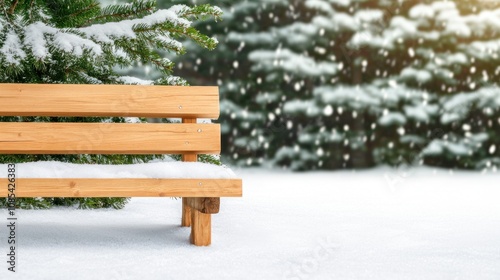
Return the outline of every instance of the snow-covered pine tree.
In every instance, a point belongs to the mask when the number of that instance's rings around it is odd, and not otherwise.
[[[144,0],[135,0],[127,4],[106,6],[102,8],[98,1],[91,0],[73,1],[66,0],[48,1],[5,1],[0,1],[0,83],[17,83],[132,84],[186,85],[186,80],[171,75],[174,63],[158,54],[160,50],[182,55],[186,50],[181,42],[187,38],[205,48],[212,49],[216,46],[217,42],[214,38],[208,37],[192,26],[192,20],[210,18],[220,19],[222,12],[219,8],[208,5],[193,6],[177,5],[162,9],[156,8],[156,1]],[[0,155],[0,162],[15,162],[45,160],[55,160],[86,163],[129,163],[149,160],[155,156],[90,155],[69,156],[65,155]],[[119,198],[99,198],[65,199],[43,198],[18,200],[20,207],[48,207],[52,205],[77,205],[90,208],[105,207],[121,208],[127,199]],[[132,65],[137,62],[153,65],[162,74],[153,81],[146,81],[131,77],[119,75],[115,69]],[[102,122],[104,118],[51,118],[51,121],[68,122]],[[2,117],[0,121],[45,121],[45,117]],[[125,122],[124,118],[112,118],[116,122]]]
[[[222,23],[215,25],[209,22],[200,22],[195,25],[205,33],[214,36],[221,42],[217,49],[208,56],[198,47],[193,44],[187,45],[189,51],[187,55],[175,58],[178,63],[175,72],[183,76],[190,77],[197,83],[219,85],[222,99],[221,103],[222,143],[223,153],[240,165],[252,165],[262,163],[267,155],[273,154],[276,148],[269,144],[278,142],[269,139],[278,134],[290,134],[289,130],[279,126],[278,122],[268,122],[269,114],[275,114],[272,106],[268,105],[267,101],[270,97],[263,94],[259,95],[261,86],[265,77],[256,75],[251,70],[252,64],[248,59],[249,53],[260,48],[274,46],[277,39],[273,36],[257,36],[262,33],[280,26],[290,24],[297,19],[302,11],[294,9],[293,1],[297,6],[303,1],[269,0],[254,1],[246,0],[239,1],[224,1],[219,4],[224,11],[224,19]],[[204,3],[210,1],[200,1],[188,0],[183,3]],[[282,84],[276,84],[274,90],[280,93]],[[278,99],[272,102],[280,102]]]
[[[201,83],[212,84],[219,83],[224,97],[222,116],[224,124],[224,153],[233,157],[242,165],[255,164],[272,158],[275,163],[297,169],[358,167],[386,164],[396,165],[421,163],[449,167],[476,168],[491,167],[499,161],[498,110],[496,92],[498,53],[498,3],[491,1],[445,1],[439,0],[375,1],[323,0],[289,1],[223,1],[223,9],[229,11],[222,26],[200,21],[196,26],[220,39],[219,52],[206,54],[194,46],[187,56],[179,57],[179,72]],[[213,65],[226,65],[222,69]],[[206,2],[182,0],[193,3]]]
[[[354,1],[309,0],[298,2],[290,1],[287,10],[293,21],[278,17],[273,26],[255,29],[251,32],[236,29],[227,35],[227,45],[240,46],[249,54],[236,63],[239,69],[251,69],[251,75],[231,82],[236,92],[227,97],[231,102],[233,118],[239,120],[230,127],[234,145],[250,149],[254,148],[268,158],[274,158],[276,163],[298,169],[358,167],[386,163],[394,165],[423,163],[451,167],[469,167],[489,166],[498,161],[498,132],[498,94],[496,90],[498,74],[498,23],[500,12],[492,3],[481,1]],[[245,163],[255,162],[256,153],[239,153]],[[241,124],[250,124],[249,129],[242,129]],[[460,101],[465,102],[464,106],[453,106]],[[268,17],[273,17],[275,13],[266,12]],[[198,62],[207,58],[197,57]],[[245,94],[236,94],[243,89]],[[475,118],[475,124],[468,123]]]
[[[355,100],[354,95],[365,90],[358,88],[366,77],[362,70],[368,66],[362,56],[369,55],[361,52],[352,52],[348,47],[349,40],[355,32],[358,25],[368,26],[381,19],[382,11],[371,9],[364,12],[363,6],[378,6],[371,1],[366,3],[345,1],[302,1],[293,4],[289,9],[295,12],[296,18],[291,22],[270,28],[256,34],[237,34],[232,37],[236,40],[248,41],[254,38],[270,38],[271,43],[251,52],[248,57],[252,65],[252,76],[256,76],[260,84],[255,88],[256,96],[252,101],[263,104],[270,114],[265,114],[265,126],[279,128],[279,133],[272,129],[264,130],[254,137],[268,140],[268,144],[271,148],[267,150],[269,158],[274,158],[277,164],[288,166],[294,169],[334,168],[370,166],[375,163],[371,155],[372,136],[376,119],[373,115],[374,107],[368,100]],[[355,18],[354,14],[359,10],[363,10]],[[377,55],[372,59],[380,59]]]
[[[500,71],[500,59],[499,55],[500,45],[500,3],[493,1],[435,1],[425,4],[414,5],[409,11],[409,19],[421,32],[432,39],[417,45],[415,55],[419,62],[412,68],[408,67],[401,75],[406,79],[415,80],[415,70],[420,73],[428,72],[432,78],[425,82],[425,88],[439,95],[439,115],[436,120],[438,130],[442,131],[439,136],[431,139],[422,153],[426,164],[454,168],[481,169],[497,169],[500,165],[500,154],[496,147],[500,141],[500,92],[498,86]]]

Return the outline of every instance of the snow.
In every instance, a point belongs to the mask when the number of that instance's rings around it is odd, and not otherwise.
[[[305,3],[306,7],[313,9],[315,9],[331,16],[335,14],[335,11],[330,4],[324,1],[320,0],[307,0]]]
[[[359,109],[367,107],[375,107],[380,105],[380,100],[375,97],[371,95],[365,90],[358,87],[341,86],[337,87],[325,86],[321,86],[314,89],[314,95],[319,97],[324,103],[337,104],[348,104],[352,108]]]
[[[98,56],[103,54],[102,48],[97,44],[88,39],[79,36],[71,33],[59,32],[55,31],[53,41],[56,46],[62,51],[66,53],[70,53],[78,57],[82,57],[85,50],[91,50],[92,53]]]
[[[18,270],[15,274],[7,272],[5,260],[0,271],[0,279],[121,279],[376,279],[500,279],[500,213],[498,175],[489,173],[453,172],[426,168],[408,169],[379,168],[374,170],[360,171],[294,173],[256,169],[241,171],[245,189],[243,198],[222,198],[221,213],[212,216],[212,245],[208,247],[195,247],[188,243],[189,229],[179,227],[181,207],[181,201],[167,198],[135,198],[122,210],[81,210],[62,208],[50,210],[18,210]],[[6,234],[0,234],[0,250],[6,255]],[[0,210],[0,216],[6,217],[6,210]]]
[[[458,93],[454,95],[447,100],[443,101],[443,108],[445,111],[441,118],[441,121],[444,125],[454,121],[459,120],[466,118],[469,113],[470,109],[475,105],[481,108],[500,109],[500,96],[498,93],[498,86],[486,86],[488,87],[483,87],[478,90],[474,92],[468,93]]]
[[[292,101],[287,101],[283,107],[284,112],[292,114],[293,113],[301,113],[312,112],[314,111],[317,115],[320,113],[318,108],[314,101],[290,100]]]
[[[379,36],[376,36],[371,33],[367,31],[362,31],[355,34],[354,34],[352,38],[350,39],[349,44],[350,45],[354,47],[366,46],[381,47],[379,48],[389,47],[389,43],[383,38]]]
[[[101,24],[95,24],[91,26],[77,29],[88,37],[103,43],[112,43],[116,40],[113,38],[124,38],[133,39],[137,36],[134,28],[141,25],[150,26],[164,22],[169,22],[179,27],[188,28],[192,22],[180,17],[189,8],[184,5],[175,5],[168,9],[158,10],[152,14],[139,19],[127,20],[123,20],[119,22],[112,22]]]
[[[37,22],[27,26],[25,29],[25,44],[31,48],[33,54],[35,58],[43,59],[48,56],[49,51],[48,50],[44,36],[45,33],[52,33],[52,28],[46,25],[41,22]]]
[[[20,43],[20,39],[18,35],[12,30],[6,35],[2,48],[0,48],[0,54],[3,54],[7,63],[18,65],[22,62],[19,61],[23,59],[26,57],[26,53],[20,48],[19,49]]]
[[[422,144],[426,142],[425,138],[420,136],[414,135],[404,135],[400,137],[400,142],[403,143],[411,143]]]
[[[357,23],[353,17],[345,13],[336,13],[330,21],[334,24],[331,26],[335,26],[336,29],[343,29],[355,31],[359,28],[359,24]],[[323,26],[321,27],[327,28],[327,26]]]
[[[474,41],[469,45],[461,47],[470,55],[477,58],[482,59],[488,59],[491,57],[491,53],[496,53],[500,48],[500,40],[497,39],[486,41]]]
[[[418,121],[426,122],[430,121],[429,111],[433,112],[433,108],[435,110],[437,106],[429,108],[427,108],[431,106],[415,106],[413,107],[407,106],[404,107],[405,115],[408,117],[414,119]]]
[[[177,162],[167,157],[163,160],[144,163],[121,165],[87,164],[79,164],[65,163],[53,161],[47,161],[23,163],[16,164],[17,178],[208,178],[206,179],[218,178],[225,179],[237,177],[232,170],[226,167],[197,162]],[[0,164],[0,170],[7,170],[7,164]],[[7,173],[1,172],[0,178],[6,178]]]
[[[440,120],[442,124],[449,124],[460,120],[464,117],[457,113],[446,113],[442,115]]]
[[[310,76],[333,75],[337,74],[337,68],[338,64],[327,62],[316,62],[313,58],[292,52],[291,50],[285,49],[276,51],[256,50],[249,54],[249,60],[255,63],[251,70],[257,71],[274,69],[274,71],[281,69],[290,73],[294,73],[298,75]]]
[[[428,72],[430,71],[416,69],[412,67],[408,67],[403,69],[400,76],[404,79],[410,78],[419,82],[420,83],[426,83],[432,80],[432,74]]]
[[[413,21],[412,21],[400,16],[395,16],[391,21],[390,26],[395,29],[401,30],[405,35],[406,36],[412,35],[417,33],[417,28],[418,30],[417,23]]]
[[[468,146],[468,145],[461,141],[460,143],[455,143],[443,140],[433,140],[422,152],[423,155],[442,155],[445,150],[450,153],[456,156],[466,156],[471,154],[472,150]]]
[[[384,16],[383,12],[379,10],[358,10],[354,16],[355,19],[360,22],[367,22],[365,23],[375,22],[383,20],[383,16]]]
[[[430,6],[422,4],[418,4],[410,9],[409,13],[410,17],[415,19],[422,18],[430,18],[434,17],[435,13],[435,12]]]
[[[454,155],[461,156],[466,156],[471,154],[472,152],[468,147],[461,143],[455,143],[445,142],[445,146],[450,153]]]
[[[472,35],[472,31],[470,27],[465,24],[461,19],[457,18],[457,19],[450,21],[449,22],[446,26],[445,30],[445,34],[455,35],[453,34],[455,34],[461,37],[469,38]]]
[[[155,82],[151,80],[144,80],[139,78],[128,76],[121,76],[117,78],[118,81],[123,83],[125,84],[129,84],[146,85],[151,85]]]
[[[454,2],[448,1],[438,1],[431,4],[432,8],[437,12],[439,12],[449,10],[454,10],[456,9],[456,5]]]
[[[132,39],[136,38],[136,33],[134,30],[138,27],[151,27],[157,24],[168,22],[180,28],[188,28],[192,22],[182,17],[191,10],[186,5],[175,5],[168,9],[159,10],[142,18],[101,24],[95,24],[87,27],[68,29],[61,29],[50,26],[42,22],[35,22],[24,27],[21,32],[23,36],[19,36],[12,28],[10,28],[0,52],[0,57],[4,57],[7,62],[15,65],[19,65],[21,60],[24,60],[27,56],[23,48],[29,49],[30,54],[39,60],[50,59],[50,52],[54,52],[54,50],[49,50],[49,46],[54,47],[58,51],[70,54],[77,57],[82,57],[86,51],[95,56],[102,56],[104,52],[100,44],[112,44],[118,39]],[[179,41],[172,39],[167,32],[163,32],[165,34],[157,39],[175,49],[181,49],[182,45]],[[19,25],[23,26],[19,17]],[[116,50],[116,52],[124,52],[121,50]]]
[[[30,48],[34,56],[39,59],[46,59],[50,54],[47,45],[53,45],[61,51],[72,54],[78,57],[82,56],[85,50],[90,51],[93,55],[99,56],[103,54],[103,48],[91,40],[72,33],[67,30],[61,30],[47,25],[41,22],[36,22],[25,27],[24,34],[25,32],[24,44]],[[21,46],[21,42],[18,43],[17,47]],[[50,44],[48,40],[52,41]]]
[[[465,54],[461,53],[455,53],[457,54],[453,54],[446,56],[446,61],[448,65],[461,64],[467,64],[467,57]]]
[[[417,4],[409,10],[409,18],[405,18],[401,16],[393,16],[387,29],[376,13],[361,16],[357,14],[352,17],[346,14],[334,13],[319,5],[314,5],[320,10],[325,11],[332,19],[316,17],[312,22],[326,29],[331,29],[335,30],[344,29],[350,29],[357,31],[351,39],[350,44],[355,47],[362,46],[369,46],[375,48],[388,48],[393,49],[398,41],[408,38],[418,38],[435,41],[440,39],[443,36],[450,36],[462,38],[479,37],[487,36],[488,30],[493,31],[500,30],[500,9],[492,10],[484,10],[477,14],[461,15],[454,2],[446,1],[436,1],[429,5],[421,4]],[[472,44],[466,43],[460,43],[459,47],[469,51],[470,55],[485,59],[491,55],[485,54],[484,49],[498,49],[498,45],[492,47],[485,42],[473,42]],[[440,33],[435,30],[428,30],[429,26],[433,20],[436,25],[442,25],[445,29]],[[358,22],[366,21],[379,24],[371,24],[368,29],[352,22],[354,19]],[[473,48],[484,50],[476,53]],[[364,13],[364,11],[360,11],[357,13]],[[380,28],[382,31],[380,35]]]
[[[440,140],[433,140],[422,152],[423,155],[441,155],[443,152],[443,148],[442,141]]]
[[[402,125],[406,124],[406,117],[402,114],[398,112],[391,112],[389,113],[388,113],[379,118],[378,123],[383,126],[398,125]]]
[[[488,133],[484,132],[481,133],[473,134],[469,136],[469,140],[473,142],[475,143],[473,144],[481,143],[486,141],[491,138],[490,137]]]
[[[262,43],[270,45],[274,43],[275,39],[271,33],[255,32],[243,33],[233,32],[229,32],[227,39],[230,42],[236,43],[237,42],[245,42],[245,44],[252,45],[257,45]]]

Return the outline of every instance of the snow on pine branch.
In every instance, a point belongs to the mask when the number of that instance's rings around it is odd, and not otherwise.
[[[23,45],[29,47],[33,56],[37,59],[43,60],[50,57],[49,46],[52,46],[61,51],[80,58],[84,53],[84,51],[90,51],[92,55],[101,56],[103,53],[102,47],[98,44],[91,40],[83,37],[71,32],[70,30],[63,30],[49,26],[41,22],[37,22],[27,26],[24,31],[25,37]]]
[[[177,5],[165,10],[161,10],[140,19],[126,20],[101,24],[96,24],[91,26],[78,29],[81,32],[86,35],[87,38],[91,38],[99,42],[106,43],[113,43],[118,38],[136,39],[137,35],[133,27],[140,25],[152,26],[166,22],[171,23],[178,27],[189,28],[192,22],[180,16],[180,15],[185,14],[185,11],[190,9],[183,5]]]
[[[449,1],[435,1],[429,4],[418,4],[409,9],[409,18],[402,16],[393,16],[389,22],[385,22],[383,13],[391,15],[390,11],[362,9],[350,14],[341,12],[336,8],[350,5],[353,0],[307,0],[305,5],[321,13],[313,17],[311,26],[315,26],[329,31],[336,32],[344,30],[349,30],[355,32],[348,45],[355,49],[365,46],[394,49],[400,40],[411,38],[421,38],[427,41],[438,41],[447,36],[454,36],[460,39],[459,44],[464,48],[468,48],[471,41],[480,46],[475,49],[487,49],[493,52],[498,48],[498,44],[480,44],[488,32],[497,33],[500,29],[500,9],[488,10],[465,15],[460,12],[455,2]],[[479,58],[485,55],[473,49],[470,54]],[[443,26],[443,31],[439,32],[435,29],[429,30],[428,26]]]
[[[184,47],[180,40],[189,38],[206,48],[213,48],[217,43],[215,39],[207,37],[192,27],[192,20],[209,16],[220,18],[222,12],[219,8],[206,5],[190,7],[183,5],[175,5],[169,8],[153,11],[148,15],[134,19],[127,19],[103,23],[98,23],[82,27],[56,27],[57,23],[50,17],[32,21],[20,15],[9,18],[0,15],[0,31],[6,35],[0,36],[0,69],[5,69],[4,73],[17,73],[27,72],[34,66],[39,69],[48,69],[52,65],[58,65],[62,58],[67,64],[67,69],[75,69],[76,77],[88,80],[94,78],[98,81],[105,77],[98,73],[93,77],[85,77],[81,75],[79,67],[82,63],[89,64],[101,69],[108,80],[116,80],[109,70],[115,65],[127,66],[139,61],[152,63],[167,76],[159,82],[164,83],[171,83],[186,84],[180,77],[168,77],[174,64],[164,62],[155,51],[158,48],[176,53],[183,53]]]
[[[88,27],[69,29],[59,29],[48,25],[42,22],[36,22],[25,27],[23,31],[25,39],[21,42],[12,29],[5,43],[0,54],[5,57],[9,63],[17,64],[26,57],[15,52],[20,52],[19,46],[24,46],[31,50],[31,54],[37,59],[43,60],[50,57],[49,46],[53,46],[60,51],[77,57],[81,57],[85,51],[89,51],[92,55],[99,56],[103,54],[102,46],[98,43],[112,44],[118,39],[133,39],[137,38],[137,34],[134,30],[134,26],[141,25],[151,26],[162,23],[167,22],[183,28],[188,28],[192,23],[188,20],[180,17],[178,13],[184,14],[188,7],[182,5],[178,5],[166,10],[160,10],[148,16],[138,19],[92,25]],[[166,35],[162,35],[160,39],[179,48],[183,45],[180,42],[172,39]]]
[[[6,61],[11,64],[18,65],[20,64],[20,59],[24,59],[26,57],[26,53],[21,49],[20,50],[19,46],[21,43],[21,41],[19,37],[15,32],[11,30],[7,35],[5,41],[3,45],[0,49],[0,53],[4,56]]]
[[[256,71],[278,69],[298,75],[316,76],[327,75],[335,75],[338,70],[338,64],[336,63],[320,61],[321,62],[316,61],[312,58],[301,54],[297,54],[287,49],[280,49],[277,51],[257,50],[249,54],[249,59],[255,63],[252,70]]]

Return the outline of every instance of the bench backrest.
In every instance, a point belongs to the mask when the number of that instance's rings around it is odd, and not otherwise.
[[[100,117],[136,117],[181,118],[183,123],[170,124],[164,123],[68,123],[0,122],[0,153],[5,154],[169,154],[176,153],[192,155],[199,154],[220,154],[220,124],[196,124],[196,118],[218,119],[219,114],[219,96],[217,87],[142,86],[134,85],[64,85],[42,84],[0,84],[0,116]]]

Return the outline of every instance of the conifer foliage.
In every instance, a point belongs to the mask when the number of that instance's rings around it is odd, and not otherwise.
[[[123,83],[131,80],[118,76],[113,70],[115,66],[126,67],[136,62],[151,63],[164,75],[153,83],[157,84],[167,84],[171,85],[186,84],[182,78],[171,76],[173,62],[158,55],[158,50],[165,50],[178,54],[185,53],[180,39],[190,39],[208,49],[213,49],[217,43],[215,39],[203,35],[191,25],[191,20],[208,17],[220,18],[221,9],[207,5],[194,6],[176,5],[166,9],[157,9],[154,1],[137,0],[127,4],[101,7],[98,1],[93,0],[75,1],[64,0],[56,1],[9,1],[1,0],[0,5],[0,80],[4,82],[53,83]]]
[[[163,9],[157,9],[156,1],[142,0],[135,0],[127,4],[112,5],[103,7],[99,1],[91,0],[74,1],[66,0],[40,1],[0,0],[0,83],[51,83],[74,84],[136,84],[187,85],[186,80],[171,75],[174,63],[160,55],[161,51],[182,54],[186,51],[182,42],[191,41],[206,49],[214,49],[218,41],[203,34],[192,25],[192,21],[211,18],[217,20],[221,18],[222,12],[219,8],[208,5],[189,6],[183,5],[176,5]],[[155,156],[109,155],[0,155],[0,162],[7,162],[11,163],[42,160],[55,160],[68,162],[118,164],[146,162]],[[73,199],[36,198],[18,200],[19,207],[28,208],[45,208],[54,205],[76,205],[83,208],[94,208],[107,207],[122,208],[127,200],[123,198],[83,198]],[[154,66],[161,74],[157,79],[150,81],[119,75],[118,69],[138,64]],[[7,117],[0,117],[0,121],[100,122],[109,120],[106,118]],[[125,118],[113,118],[113,122],[125,122]],[[0,207],[6,201],[0,199]],[[204,161],[215,161],[212,157]]]
[[[204,73],[200,75],[185,75],[199,82],[219,83],[224,99],[221,103],[223,152],[241,166],[272,164],[298,170],[353,168],[362,168],[380,165],[405,166],[422,164],[450,168],[496,170],[500,165],[500,102],[498,86],[500,65],[500,5],[498,1],[420,0],[391,1],[385,0],[360,1],[356,0],[239,0],[226,7],[233,16],[226,15],[225,28],[206,29],[219,38],[221,44],[215,53],[208,55],[196,48],[177,63],[179,73]],[[224,61],[225,69],[215,68],[219,63]]]

